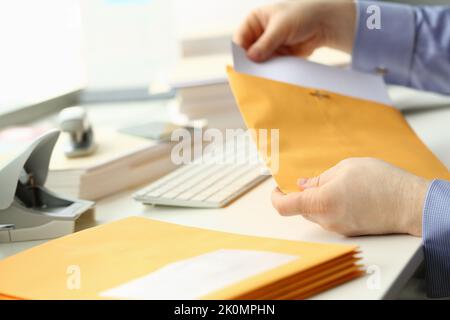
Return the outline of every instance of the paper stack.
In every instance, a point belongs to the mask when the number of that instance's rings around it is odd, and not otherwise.
[[[209,55],[220,54],[224,54],[229,52],[229,43],[231,38],[231,34],[223,30],[216,30],[198,34],[198,33],[187,35],[180,39],[181,44],[182,56],[185,57],[189,57]]]
[[[237,107],[230,88],[228,82],[225,70],[226,65],[231,61],[230,55],[224,54],[216,54],[218,55],[199,56],[182,59],[175,69],[170,79],[170,85],[177,91],[177,98],[172,107],[179,113],[186,115],[189,119],[204,117],[211,114],[227,112],[237,112]]]
[[[64,151],[65,137],[60,137],[51,158],[50,169],[46,184],[49,189],[82,199],[95,200],[121,190],[151,181],[171,171],[175,166],[170,159],[172,143],[162,143],[117,132],[116,129],[100,128],[95,131],[98,148],[93,155],[80,158],[65,158]]]
[[[363,273],[356,257],[358,248],[352,245],[322,244],[247,236],[182,226],[138,217],[131,217],[54,240],[0,261],[0,298],[29,299],[261,299],[299,299],[306,298],[359,276]],[[69,277],[66,270],[71,272]]]

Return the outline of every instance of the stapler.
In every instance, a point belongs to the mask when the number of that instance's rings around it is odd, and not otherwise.
[[[44,186],[47,176],[52,151],[59,136],[59,130],[52,130],[39,137],[27,146],[21,148],[6,157],[0,156],[0,183],[1,187],[0,194],[0,242],[9,242],[48,239],[65,235],[73,232],[75,227],[75,221],[85,212],[92,208],[94,203],[90,201],[69,198],[61,196],[49,190]]]
[[[69,107],[62,110],[59,115],[59,126],[61,131],[69,133],[69,140],[66,145],[64,150],[65,154],[68,158],[80,157],[87,156],[95,152],[96,146],[94,139],[94,133],[91,125],[87,117],[86,111],[81,107]]]

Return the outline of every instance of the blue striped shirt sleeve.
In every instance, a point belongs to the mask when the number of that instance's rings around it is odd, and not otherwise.
[[[352,68],[370,73],[383,72],[386,82],[431,91],[450,94],[449,76],[450,72],[450,5],[444,6],[418,6],[372,1],[357,1],[357,15],[358,21],[352,57]],[[372,14],[372,8],[379,8],[380,18],[379,28],[369,28],[366,23]]]
[[[428,296],[434,298],[446,297],[450,296],[450,182],[439,180],[434,180],[430,186],[425,201],[423,213],[423,241],[426,269],[426,279]]]

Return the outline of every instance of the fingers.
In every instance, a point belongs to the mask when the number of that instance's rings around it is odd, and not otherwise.
[[[233,41],[246,50],[249,58],[255,61],[260,62],[266,60],[272,56],[281,45],[286,37],[281,31],[281,23],[273,18],[267,18],[267,14],[260,10],[257,10],[248,16],[233,37]]]
[[[308,48],[306,43],[302,43],[304,42],[294,45],[282,45],[275,51],[277,55],[288,56],[295,56],[305,58],[309,57],[311,55],[315,48],[311,49]]]
[[[264,30],[257,12],[254,12],[248,16],[242,24],[238,29],[233,38],[233,41],[241,47],[246,50],[248,50],[262,34]]]
[[[270,20],[264,31],[260,37],[256,41],[248,50],[248,54],[249,58],[255,61],[260,62],[264,61],[271,57],[282,44],[285,40],[286,36],[281,27],[279,23],[275,20]]]
[[[320,38],[316,35],[313,36],[308,38],[303,39],[298,43],[297,44],[290,47],[291,55],[293,55],[305,58],[309,57],[315,50],[323,45]]]
[[[320,213],[324,211],[324,200],[322,196],[319,188],[312,189],[308,189],[304,191],[285,194],[277,188],[272,192],[272,203],[276,210],[282,215],[287,216],[301,214]]]

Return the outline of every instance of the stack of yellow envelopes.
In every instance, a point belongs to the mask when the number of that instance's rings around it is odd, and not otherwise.
[[[154,221],[146,218],[132,217],[89,229],[51,241],[0,261],[0,293],[4,298],[23,299],[234,299],[296,299],[305,298],[359,276],[363,272],[357,262],[357,247],[348,245],[310,243],[248,236],[207,230]]]
[[[228,73],[230,84],[241,113],[248,128],[256,129],[257,135],[260,129],[279,129],[279,163],[273,175],[280,189],[286,193],[298,191],[296,183],[298,178],[316,176],[346,158],[353,157],[374,157],[384,160],[415,174],[430,179],[437,178],[450,179],[450,172],[423,143],[410,127],[400,112],[392,107],[375,102],[347,96],[324,90],[318,90],[237,72],[229,66]],[[271,150],[270,134],[267,149]]]

